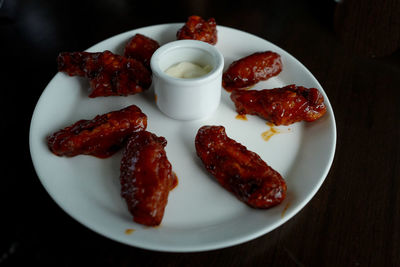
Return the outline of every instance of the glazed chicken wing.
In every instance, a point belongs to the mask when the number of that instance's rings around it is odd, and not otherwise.
[[[89,97],[120,95],[124,96],[141,92],[149,88],[151,84],[151,74],[143,64],[139,61],[114,54],[108,51],[94,53],[86,52],[64,52],[59,54],[58,59],[58,70],[66,73],[71,76],[76,75],[86,77],[89,79],[92,90]]]
[[[190,16],[184,26],[178,30],[177,35],[177,40],[189,39],[203,41],[213,45],[217,44],[217,30],[215,18],[211,18],[206,21],[199,16],[192,15],[194,16]]]
[[[135,59],[143,63],[143,65],[147,67],[150,71],[150,60],[153,54],[160,46],[157,41],[154,40],[148,37],[141,34],[136,34],[135,36],[131,38],[125,47],[124,54],[125,57]]]
[[[122,147],[125,141],[129,135],[136,131],[140,131],[145,129],[147,125],[147,117],[137,106],[132,105],[123,109],[96,116],[93,120],[80,120],[70,126],[58,131],[47,137],[47,143],[50,150],[55,154],[59,156],[66,156],[70,157],[82,154],[95,156],[101,158],[109,157]]]
[[[286,184],[280,174],[269,166],[255,153],[249,150],[244,146],[229,138],[226,134],[223,126],[202,126],[199,130],[196,136],[195,145],[197,153],[206,168],[224,188],[233,193],[237,198],[253,208],[269,208],[282,202],[286,195]]]
[[[121,195],[126,201],[129,210],[132,215],[135,222],[149,226],[155,226],[160,224],[162,220],[168,199],[169,191],[175,187],[177,183],[177,179],[175,175],[172,171],[171,165],[167,158],[164,148],[168,141],[163,137],[159,137],[147,131],[135,132],[131,137],[130,137],[122,158],[120,170]]]
[[[254,85],[260,81],[266,80],[270,78],[279,74],[282,70],[282,63],[280,55],[276,53],[269,51],[263,52],[257,52],[233,62],[223,74],[223,81],[222,85],[229,92],[235,89],[247,88]]]
[[[300,121],[305,121],[310,122],[316,120],[321,117],[326,113],[326,108],[322,94],[315,88],[310,88],[310,89],[300,86],[291,85],[281,88],[258,90],[236,90],[231,93],[231,98],[234,103],[239,114],[246,114],[257,115],[276,125],[288,125]]]

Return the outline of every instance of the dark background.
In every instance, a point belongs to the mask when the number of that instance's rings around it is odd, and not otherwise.
[[[4,0],[0,9],[0,32],[1,124],[2,150],[0,189],[1,224],[0,233],[0,265],[13,266],[24,264],[43,266],[109,265],[114,266],[380,266],[400,266],[400,25],[400,1],[345,1],[339,4],[333,1],[251,1],[208,1],[204,0],[180,1],[113,1],[109,0],[89,1],[18,1]],[[194,253],[161,253],[134,248],[107,239],[82,226],[59,208],[43,188],[33,168],[29,152],[28,137],[31,117],[37,101],[47,84],[56,73],[56,56],[61,51],[82,51],[98,42],[117,34],[140,27],[164,23],[183,22],[192,14],[216,18],[218,24],[235,28],[257,35],[283,48],[303,63],[321,83],[332,104],[337,124],[337,148],[332,168],[321,188],[307,206],[288,222],[271,232],[252,241],[232,247],[208,252]]]

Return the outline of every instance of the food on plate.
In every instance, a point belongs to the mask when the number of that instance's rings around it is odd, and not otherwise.
[[[257,154],[249,150],[244,146],[227,136],[223,126],[204,126],[199,129],[195,139],[195,145],[197,154],[206,168],[224,188],[234,194],[237,198],[253,208],[269,208],[282,202],[286,195],[286,183],[279,173],[266,164]]]
[[[58,55],[57,60],[58,66],[58,70],[66,73],[70,76],[77,76],[86,77],[84,76],[90,77],[94,76],[100,67],[98,64],[95,64],[95,60],[101,55],[101,52],[63,52]]]
[[[95,156],[101,158],[109,157],[121,148],[128,137],[135,132],[145,130],[147,125],[147,117],[136,105],[132,105],[117,111],[112,111],[102,115],[98,115],[91,120],[80,120],[69,126],[58,131],[47,137],[47,143],[50,150],[55,154],[59,156],[66,156],[70,157],[82,154]]]
[[[160,46],[158,42],[144,35],[137,33],[139,34],[137,34],[131,38],[125,47],[124,52],[124,56],[128,58],[132,58],[137,60],[143,63],[143,65],[147,67],[150,71],[150,60],[153,54]]]
[[[269,51],[263,52],[257,52],[242,58],[231,63],[227,70],[223,73],[222,84],[227,91],[231,91],[235,89],[240,89],[247,88],[254,85],[260,81],[266,80],[270,78],[279,74],[282,70],[282,63],[280,55],[276,53]]]
[[[121,162],[120,172],[121,194],[126,201],[129,210],[132,215],[135,222],[149,226],[156,226],[161,223],[168,200],[169,191],[173,189],[177,184],[177,177],[172,171],[171,165],[167,158],[165,148],[167,142],[164,137],[159,137],[154,134],[147,131],[142,131],[132,134],[127,143]]]
[[[306,88],[301,86],[289,85],[281,88],[258,90],[234,90],[230,96],[236,107],[236,111],[240,114],[246,114],[257,115],[276,125],[288,125],[296,122],[303,121],[309,122],[314,121],[323,116],[326,112],[326,106],[322,95],[317,88]]]
[[[169,67],[165,71],[166,74],[172,77],[179,78],[187,79],[200,77],[205,75],[211,71],[212,70],[212,66],[208,65],[203,66],[186,61],[182,61]]]
[[[211,18],[206,21],[199,16],[194,15],[190,16],[184,26],[178,30],[177,35],[177,40],[189,39],[203,41],[215,45],[217,42],[217,30],[215,18]]]
[[[66,73],[71,76],[83,76],[89,79],[92,90],[89,97],[109,96],[120,95],[124,96],[138,93],[149,88],[151,84],[151,73],[140,61],[114,54],[108,51],[94,53],[88,52],[64,52],[59,54],[58,59],[58,70]]]

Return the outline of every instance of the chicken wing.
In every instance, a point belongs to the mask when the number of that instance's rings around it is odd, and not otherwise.
[[[269,208],[282,202],[286,195],[286,184],[280,174],[269,166],[255,153],[249,150],[244,146],[230,138],[226,135],[224,126],[204,126],[199,129],[195,139],[195,145],[197,153],[206,168],[224,188],[233,193],[237,198],[253,208]]]
[[[124,54],[125,57],[135,59],[143,63],[143,65],[149,69],[150,71],[150,61],[153,54],[160,46],[157,41],[154,40],[148,37],[141,34],[136,34],[135,36],[131,38],[125,47]]]
[[[47,143],[50,150],[55,154],[59,156],[66,156],[70,157],[82,154],[95,156],[101,158],[105,158],[110,156],[120,149],[129,135],[136,131],[140,131],[145,129],[147,125],[147,117],[137,106],[132,105],[123,109],[96,116],[93,120],[80,120],[70,126],[58,131],[47,137]]]
[[[222,85],[229,92],[235,89],[247,88],[254,85],[260,81],[266,80],[270,78],[279,74],[282,70],[282,63],[280,55],[276,53],[269,51],[263,52],[257,52],[233,62],[223,74],[223,81]]]
[[[58,70],[66,73],[71,76],[77,75],[89,78],[91,90],[89,97],[120,95],[124,96],[141,92],[149,88],[151,84],[151,74],[143,64],[139,61],[114,54],[108,51],[94,53],[86,52],[64,52],[59,54],[58,59]]]
[[[129,210],[132,215],[135,222],[149,226],[155,226],[161,223],[168,200],[169,191],[177,185],[177,177],[172,171],[171,165],[167,158],[164,148],[168,141],[163,137],[159,137],[147,131],[141,131],[133,134],[129,139],[121,161],[120,173],[121,195],[126,201]]]
[[[305,121],[310,122],[316,120],[321,117],[326,113],[326,108],[322,94],[315,88],[311,88],[309,89],[301,86],[289,85],[281,88],[258,90],[234,90],[230,96],[236,107],[236,111],[240,114],[246,114],[257,115],[276,125],[288,125],[300,121]]]
[[[214,45],[216,44],[218,39],[217,34],[217,30],[215,18],[211,18],[206,21],[199,16],[192,15],[194,16],[190,16],[184,26],[178,30],[177,35],[177,40],[189,39],[203,41],[208,43]]]

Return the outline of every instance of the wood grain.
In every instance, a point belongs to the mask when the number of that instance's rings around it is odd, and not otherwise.
[[[400,1],[394,0],[386,0],[382,1],[372,0],[361,1],[353,0],[342,0],[337,6],[335,12],[334,23],[336,31],[341,40],[348,46],[358,53],[372,57],[380,57],[392,54],[395,51],[400,48]]]

